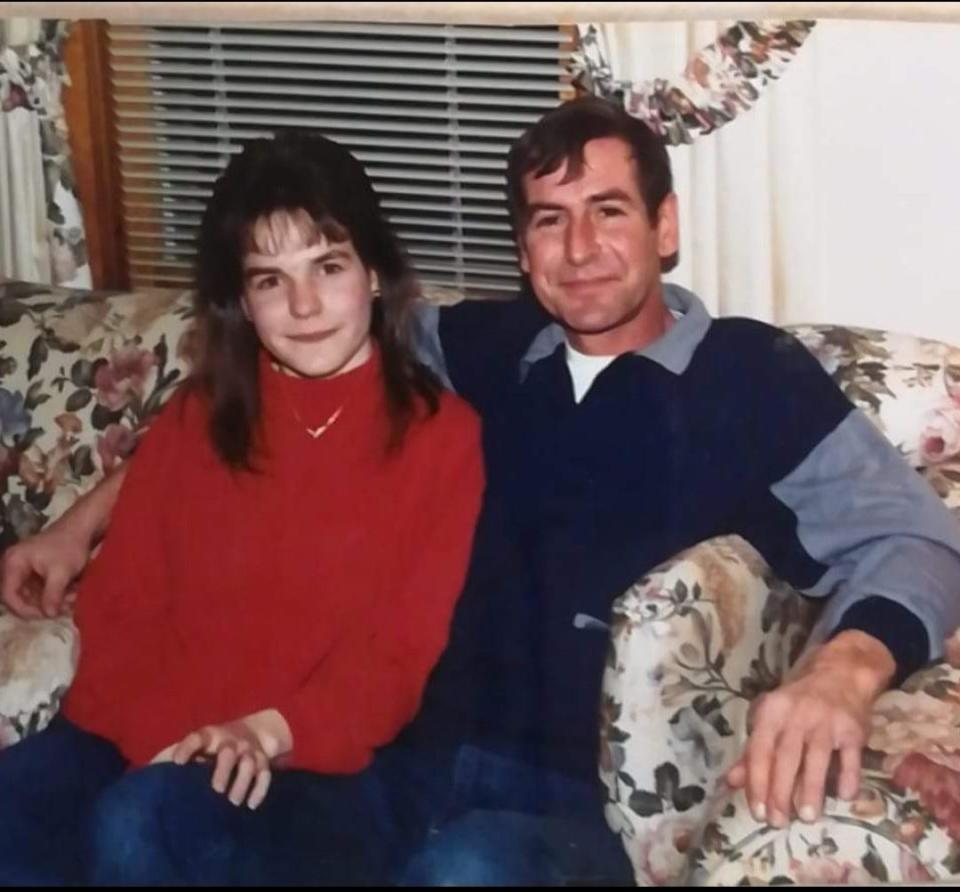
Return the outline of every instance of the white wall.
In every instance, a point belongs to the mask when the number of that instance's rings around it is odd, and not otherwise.
[[[899,330],[960,343],[960,32],[960,25],[821,20],[779,82],[766,90],[751,111],[691,146],[671,149],[681,202],[681,266],[670,278],[698,289],[715,312],[755,316],[779,323],[838,322]],[[710,42],[710,31],[698,25],[643,25],[608,40],[612,62],[635,79],[679,74],[686,54]]]
[[[811,156],[790,158],[786,164],[810,166],[818,180],[815,196],[794,195],[794,201],[807,201],[811,226],[804,246],[818,263],[818,275],[810,292],[786,301],[784,321],[833,321],[896,329],[960,343],[960,108],[960,26],[900,23],[820,22],[809,42],[810,59],[799,56],[779,87],[784,108],[812,121],[814,126]],[[816,115],[804,115],[804,78],[816,79]]]

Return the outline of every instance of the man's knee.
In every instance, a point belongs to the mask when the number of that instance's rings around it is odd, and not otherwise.
[[[423,848],[409,863],[401,877],[400,886],[470,886],[555,885],[562,880],[537,834],[530,831],[530,824],[535,818],[515,813],[477,810],[453,821],[429,836]]]

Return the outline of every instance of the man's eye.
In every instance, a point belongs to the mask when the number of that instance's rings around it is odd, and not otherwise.
[[[533,224],[536,229],[549,227],[558,224],[560,217],[556,214],[549,214],[547,215],[543,215],[536,217]]]
[[[622,208],[616,205],[604,205],[600,207],[600,212],[601,216],[608,217],[622,216],[624,212]]]
[[[255,280],[253,286],[255,291],[269,290],[275,288],[279,284],[279,280],[277,276],[270,275],[261,277]]]

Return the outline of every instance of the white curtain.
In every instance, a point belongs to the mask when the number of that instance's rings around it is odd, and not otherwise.
[[[61,91],[67,77],[60,52],[66,31],[63,23],[30,19],[0,19],[0,278],[87,288],[91,287],[91,273],[87,257],[82,214],[74,189]]]
[[[960,284],[953,268],[960,232],[960,65],[960,27],[954,24],[820,20],[777,80],[767,83],[751,108],[713,132],[697,135],[692,144],[670,147],[681,211],[681,264],[668,278],[692,286],[718,315],[745,315],[777,323],[834,322],[897,330],[960,343]],[[680,82],[689,59],[714,41],[732,22],[598,24],[614,78],[638,85],[663,77]]]

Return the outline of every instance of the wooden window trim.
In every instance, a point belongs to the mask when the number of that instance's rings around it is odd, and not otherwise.
[[[72,156],[71,160],[85,225],[87,248],[94,288],[125,289],[129,287],[122,209],[122,186],[117,154],[114,105],[110,83],[106,20],[86,20],[72,21],[64,50],[71,86],[64,90],[63,99]]]

